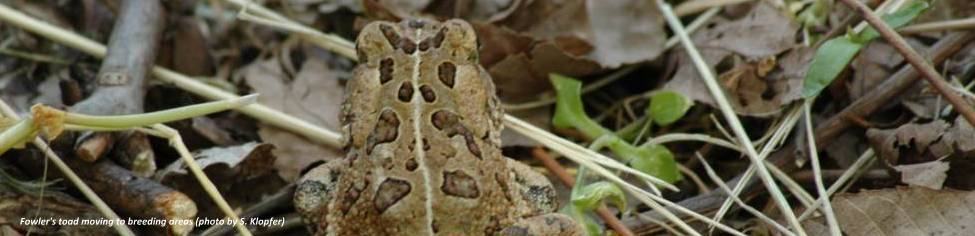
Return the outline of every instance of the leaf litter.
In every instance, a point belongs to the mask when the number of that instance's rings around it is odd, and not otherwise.
[[[724,134],[725,124],[710,118],[719,111],[683,47],[665,48],[665,41],[672,35],[653,1],[598,1],[590,0],[398,1],[394,0],[336,1],[285,0],[266,5],[300,22],[351,40],[366,22],[419,17],[437,19],[460,18],[470,21],[480,37],[480,62],[492,76],[505,105],[529,104],[557,96],[550,77],[554,74],[582,83],[582,92],[573,95],[579,102],[569,116],[585,117],[585,123],[549,129],[584,145],[603,142],[612,157],[647,173],[665,175],[682,189],[681,193],[664,192],[666,198],[690,206],[711,195],[713,183],[696,180],[703,171],[693,155],[700,153],[725,178],[737,177],[749,164],[732,150],[681,135],[701,135],[736,144]],[[975,186],[975,131],[925,83],[918,83],[889,101],[877,102],[878,112],[843,118],[855,125],[823,142],[847,147],[824,150],[825,182],[835,181],[867,146],[877,153],[880,163],[856,172],[886,173],[890,175],[864,174],[830,199],[844,233],[848,235],[946,233],[961,233],[971,209],[965,207]],[[173,4],[172,26],[160,48],[157,63],[229,91],[261,93],[260,103],[331,130],[339,130],[338,115],[352,62],[302,43],[293,35],[233,18],[234,9],[220,1],[199,1],[178,6]],[[783,112],[804,98],[804,82],[819,47],[815,42],[843,36],[853,25],[843,25],[843,19],[857,14],[835,3],[828,11],[802,11],[815,1],[785,0],[726,5],[691,36],[737,113],[743,117],[750,136],[763,142],[783,118]],[[343,157],[339,147],[328,147],[232,111],[176,124],[208,174],[234,206],[245,210],[292,182],[307,168]],[[7,36],[0,48],[24,51],[70,61],[73,65],[53,64],[5,53],[0,59],[0,98],[22,111],[36,102],[64,106],[75,102],[64,98],[90,92],[99,61],[1,23],[0,34]],[[898,52],[881,39],[866,43],[835,71],[836,80],[823,84],[813,108],[814,124],[837,115],[852,102],[866,98],[906,64]],[[600,203],[636,203],[610,205],[611,213],[639,235],[665,232],[659,225],[642,220],[652,215],[647,207],[621,194],[616,186],[585,175],[576,186],[585,190],[586,202],[581,219],[593,225],[589,230],[611,230],[589,212]],[[97,1],[85,1],[79,16],[63,12],[71,3],[0,1],[66,28],[77,30],[105,42],[117,7]],[[152,146],[163,169],[155,172],[159,181],[191,196],[201,208],[200,216],[222,216],[183,169],[167,146],[155,140]],[[935,65],[958,89],[970,91],[975,70],[975,46],[968,43],[948,61]],[[966,0],[934,1],[916,22],[931,22],[962,19],[975,12],[975,6]],[[170,93],[168,85],[153,84],[147,103],[163,108],[201,102],[202,98]],[[547,130],[553,123],[557,102],[509,112]],[[525,149],[540,146],[536,142],[505,133],[505,155],[534,165]],[[775,231],[749,214],[734,210],[723,223],[744,229]],[[926,55],[945,33],[939,31],[908,35],[907,42]],[[797,178],[793,180],[811,187],[807,168],[788,164],[779,166]],[[588,92],[585,86],[601,83],[605,74],[631,67],[635,69],[619,79]],[[762,190],[751,190],[741,199],[759,208],[770,203]],[[799,138],[779,142],[779,149],[806,145]],[[555,160],[574,173],[584,172],[570,162]],[[763,212],[774,218],[782,218],[768,206]],[[699,13],[681,17],[687,25]],[[678,135],[677,141],[659,141],[670,135]],[[71,84],[79,85],[80,93],[71,92]],[[572,205],[565,197],[561,205]]]

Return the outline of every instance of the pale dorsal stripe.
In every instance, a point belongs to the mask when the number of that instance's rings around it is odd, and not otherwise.
[[[432,181],[430,177],[429,169],[425,161],[425,153],[422,142],[423,138],[421,130],[423,121],[422,116],[423,106],[422,99],[417,99],[412,96],[411,99],[414,109],[412,113],[414,132],[414,152],[416,156],[416,160],[423,177],[423,187],[426,195],[425,202],[426,228],[429,235],[434,235],[432,227],[434,214],[432,205],[433,197],[433,189],[430,185]],[[420,66],[421,62],[419,46],[417,44],[412,55],[414,60],[414,64],[411,82],[413,84],[414,94],[421,94],[419,90],[420,85]],[[414,39],[415,43],[421,41],[420,37],[422,33],[422,29],[416,29]]]

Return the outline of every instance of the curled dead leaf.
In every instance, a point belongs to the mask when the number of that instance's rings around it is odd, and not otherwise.
[[[942,137],[949,125],[940,119],[926,124],[906,124],[894,129],[888,129],[884,130],[876,129],[869,129],[866,134],[868,139],[873,147],[889,166],[920,163],[936,160],[945,155],[951,154],[951,150],[929,149],[936,141],[941,142]]]
[[[958,117],[952,125],[942,120],[938,120],[923,124],[906,124],[894,129],[871,129],[867,131],[867,137],[872,147],[884,161],[885,164],[901,172],[904,183],[923,186],[939,190],[942,181],[947,186],[957,189],[975,189],[975,173],[971,170],[975,169],[975,139],[975,131],[962,117]],[[946,174],[946,179],[940,179],[942,174]],[[945,164],[936,164],[943,161]]]

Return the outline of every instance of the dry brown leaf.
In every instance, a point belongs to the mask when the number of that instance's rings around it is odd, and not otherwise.
[[[31,105],[40,103],[57,108],[63,108],[61,89],[59,85],[61,79],[67,77],[69,73],[69,68],[59,69],[54,73],[43,78],[29,79],[30,75],[26,74],[22,71],[18,71],[18,68],[4,68],[0,65],[0,99],[6,102],[16,111],[27,112]]]
[[[537,98],[537,94],[551,87],[548,78],[548,73],[559,73],[567,76],[578,77],[592,74],[601,70],[600,66],[594,62],[569,53],[578,49],[580,41],[563,38],[561,40],[545,41],[535,44],[529,51],[508,56],[496,63],[487,67],[497,87],[498,93],[506,102],[519,102],[531,99]],[[562,41],[566,44],[558,44]]]
[[[949,105],[936,91],[926,90],[928,91],[923,91],[912,93],[902,95],[902,99],[901,103],[912,115],[925,119],[933,119],[938,117],[942,109]]]
[[[430,3],[425,10],[425,12],[435,15],[448,18],[462,18],[469,21],[488,21],[493,18],[505,18],[524,4],[532,2],[531,0],[490,0],[468,1],[444,0],[438,0]]]
[[[505,27],[500,27],[489,24],[479,23],[476,22],[471,24],[478,34],[478,39],[482,46],[479,56],[480,63],[488,67],[495,64],[509,56],[524,52],[529,50],[533,42],[532,38]]]
[[[887,44],[882,42],[872,42],[862,49],[860,53],[851,63],[853,74],[852,78],[847,83],[847,89],[852,99],[857,99],[873,89],[877,85],[884,81],[904,59],[891,47]]]
[[[678,53],[676,60],[680,66],[671,80],[666,83],[664,89],[680,92],[681,93],[696,101],[711,105],[713,105],[714,101],[707,89],[704,83],[700,81],[699,72],[691,65],[692,61],[689,58],[686,53]],[[705,48],[700,51],[702,57],[709,66],[713,68],[726,58],[732,55],[732,52],[726,50]]]
[[[901,172],[901,182],[908,184],[910,186],[924,187],[936,190],[942,189],[942,187],[947,177],[947,172],[950,168],[949,163],[938,160],[934,161],[916,164],[900,165],[892,167],[899,172]]]
[[[696,45],[701,48],[719,48],[731,51],[752,61],[775,55],[796,46],[796,34],[799,29],[799,24],[786,12],[781,11],[771,4],[764,1],[755,5],[747,15],[742,18],[723,24],[716,24],[712,28],[700,30],[701,38],[695,37]]]
[[[273,167],[276,157],[272,152],[274,145],[251,142],[245,144],[229,147],[220,147],[198,150],[194,155],[196,161],[225,198],[231,206],[242,207],[258,202],[264,197],[275,193],[288,182],[279,177]],[[181,161],[176,161],[157,173],[157,180],[186,194],[197,201],[200,217],[219,217],[223,215],[202,188],[196,178],[187,172],[185,163]]]
[[[663,26],[663,19],[653,2],[636,0],[622,1],[573,0],[540,8],[544,8],[548,10],[523,30],[537,40],[545,40],[568,36],[577,37],[592,45],[594,49],[584,57],[599,63],[606,68],[615,68],[621,65],[649,60],[657,57],[662,51],[666,36]],[[519,22],[511,27],[517,29],[525,22]]]
[[[836,163],[841,169],[845,169],[849,167],[858,160],[861,153],[870,148],[869,144],[862,137],[862,132],[854,130],[850,130],[844,132],[833,140],[823,151],[827,153],[830,159],[836,162]]]
[[[796,45],[795,35],[799,25],[787,14],[780,11],[768,3],[762,2],[755,5],[746,16],[730,22],[720,19],[713,20],[706,29],[694,34],[693,39],[699,48],[705,62],[715,70],[736,112],[743,115],[765,117],[779,113],[783,105],[798,99],[806,64],[815,51],[802,49],[793,50],[778,60],[771,59]],[[714,101],[686,53],[680,50],[677,59],[680,66],[671,80],[665,85],[665,89],[678,91],[697,101],[713,106]],[[773,66],[777,60],[782,65]]]
[[[214,60],[208,49],[208,43],[206,37],[200,28],[200,24],[195,19],[188,17],[184,17],[174,22],[175,25],[172,38],[167,38],[164,43],[165,48],[160,51],[155,63],[160,64],[186,75],[193,76],[209,76],[213,75],[214,69]]]
[[[364,7],[366,13],[373,16],[377,19],[386,20],[396,20],[405,19],[417,15],[430,4],[431,0],[365,0],[360,2]]]
[[[830,235],[829,231],[829,227],[828,227],[824,217],[822,215],[817,217],[811,217],[806,219],[801,222],[802,226],[805,231],[807,235]]]
[[[628,1],[605,1],[589,0],[587,10],[590,19],[589,23],[592,32],[587,37],[596,49],[587,57],[606,67],[615,68],[625,64],[629,64],[654,59],[662,53],[664,44],[667,38],[663,26],[663,18],[653,1],[634,0]]]
[[[283,73],[278,61],[271,59],[255,62],[243,69],[243,75],[248,85],[257,93],[262,94],[259,98],[260,102],[278,110],[320,126],[333,130],[339,130],[338,114],[344,97],[344,91],[337,77],[337,72],[332,72],[326,67],[326,63],[313,57],[306,60],[293,81]],[[279,157],[274,165],[285,180],[294,181],[299,177],[301,171],[313,162],[340,157],[339,150],[310,141],[305,138],[269,125],[260,124],[258,133],[263,141],[275,145],[274,154]]]
[[[972,157],[975,153],[975,128],[962,117],[958,116],[954,122],[953,128],[949,130],[946,140],[950,140],[955,148],[965,156]]]
[[[906,124],[896,129],[881,130],[879,129],[869,129],[866,134],[868,139],[873,147],[886,162],[890,166],[919,163],[933,161],[944,155],[950,154],[943,150],[931,150],[936,153],[929,153],[928,147],[932,145],[935,141],[939,141],[948,127],[947,123],[941,120],[937,120],[926,124]]]
[[[871,129],[867,131],[867,137],[870,144],[887,165],[902,170],[902,181],[909,184],[922,185],[933,188],[938,188],[939,175],[946,174],[945,186],[957,189],[975,189],[975,160],[973,156],[975,152],[975,131],[962,117],[958,117],[952,126],[943,120],[938,120],[924,124],[906,124],[894,129],[881,130],[877,129]],[[926,164],[930,166],[904,166],[918,163]],[[945,161],[944,166],[938,166],[932,162]],[[950,163],[951,169],[947,168]],[[916,178],[921,175],[921,179]]]
[[[851,100],[857,99],[871,91],[878,85],[885,81],[901,67],[905,64],[902,56],[885,42],[879,40],[870,43],[857,55],[851,63],[851,74],[845,82],[847,91]],[[921,89],[927,86],[926,84],[918,84],[915,89],[901,96],[901,104],[917,117],[928,119],[936,119],[936,115],[947,103],[939,98],[936,92],[929,89]],[[924,55],[930,47],[915,39],[907,38],[909,44]]]
[[[962,116],[956,118],[953,126],[944,137],[945,142],[949,142],[954,147],[956,154],[950,158],[952,168],[948,172],[949,177],[945,185],[955,189],[971,190],[975,189],[975,130]]]
[[[899,187],[894,189],[870,190],[854,194],[839,194],[831,201],[838,221],[844,233],[851,236],[868,235],[970,235],[972,231],[972,223],[975,219],[975,196],[970,192],[950,190],[932,190],[924,188],[909,188]]]
[[[493,76],[502,98],[510,102],[518,102],[533,99],[540,91],[549,90],[548,73],[556,73],[576,77],[587,76],[624,65],[648,61],[657,58],[662,51],[666,35],[659,12],[651,1],[616,1],[570,0],[566,1],[516,1],[502,14],[493,16],[490,23],[474,23],[483,44],[481,62]]]

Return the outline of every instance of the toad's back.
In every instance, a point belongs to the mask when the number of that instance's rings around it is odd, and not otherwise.
[[[514,201],[521,198],[517,190],[509,188],[509,175],[499,148],[502,113],[499,109],[494,87],[487,74],[477,63],[476,37],[471,27],[463,21],[449,21],[442,23],[414,20],[395,24],[384,22],[370,24],[361,33],[357,42],[360,64],[347,87],[349,95],[344,105],[342,118],[347,139],[347,168],[338,180],[336,196],[326,217],[331,224],[328,231],[344,235],[348,233],[443,234],[478,232],[490,233],[512,223],[513,218],[524,212],[515,212]]]
[[[348,94],[341,115],[346,142],[346,159],[329,162],[306,173],[295,191],[295,208],[318,235],[495,235],[581,235],[582,227],[567,216],[555,213],[555,190],[544,176],[517,162],[503,157],[500,150],[501,113],[493,84],[485,71],[477,63],[477,39],[471,26],[458,19],[441,23],[422,21],[405,21],[401,23],[377,22],[367,25],[360,34],[356,44],[360,65],[356,68],[355,76],[347,85]]]

